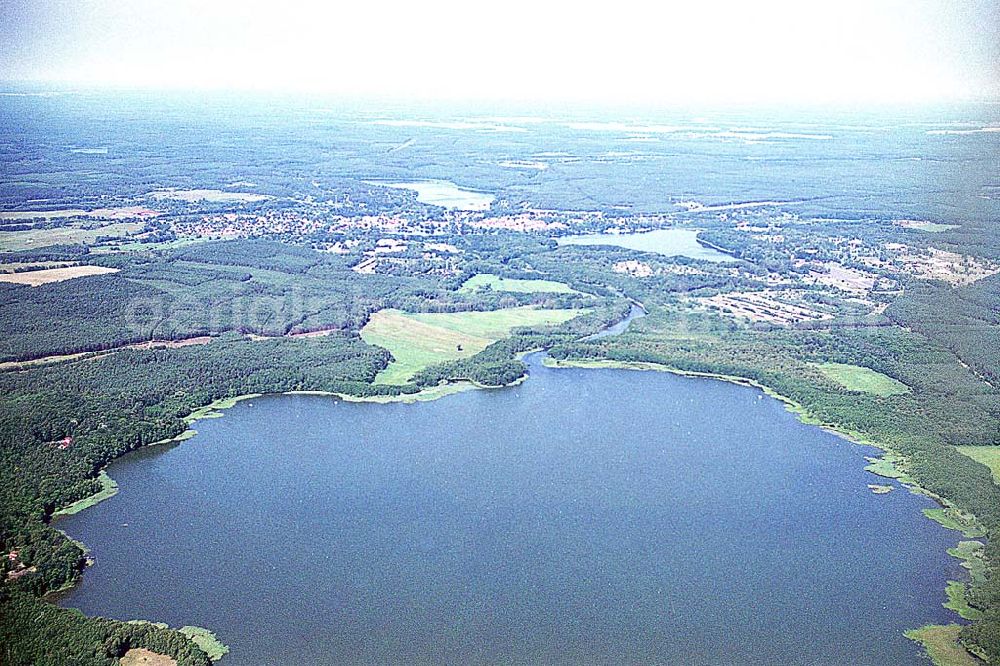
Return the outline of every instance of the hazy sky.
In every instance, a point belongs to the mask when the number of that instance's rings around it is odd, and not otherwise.
[[[492,2],[427,0],[312,3],[299,0],[1,0],[0,5],[0,79],[41,80],[88,84],[185,88],[250,88],[437,98],[575,100],[669,103],[704,102],[893,102],[947,98],[1000,98],[1000,0],[805,0],[758,2],[605,0],[595,3],[510,0]]]

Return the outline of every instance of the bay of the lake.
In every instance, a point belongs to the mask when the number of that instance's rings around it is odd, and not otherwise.
[[[660,254],[667,256],[685,256],[690,258],[717,262],[734,261],[733,257],[701,244],[697,240],[698,230],[682,228],[665,228],[646,232],[614,234],[607,233],[564,236],[556,239],[559,245],[577,245],[592,246],[607,245]]]
[[[89,546],[96,561],[61,605],[120,619],[140,618],[211,628],[232,650],[222,665],[283,664],[913,664],[920,648],[903,636],[904,629],[959,619],[942,605],[945,580],[964,576],[957,562],[945,553],[959,538],[920,514],[931,502],[862,470],[872,450],[800,422],[779,402],[750,387],[654,372],[545,368],[533,359],[530,380],[514,388],[458,393],[427,404],[348,403],[324,396],[268,396],[241,402],[222,417],[197,422],[198,436],[181,444],[147,448],[113,463],[108,471],[122,485],[119,495],[81,513],[58,520],[55,525]],[[895,491],[875,496],[868,483],[890,483]]]
[[[462,188],[449,181],[436,180],[400,182],[393,183],[383,182],[378,184],[399,189],[408,189],[416,192],[418,201],[426,204],[439,206],[449,209],[475,211],[487,210],[495,197],[491,194]]]

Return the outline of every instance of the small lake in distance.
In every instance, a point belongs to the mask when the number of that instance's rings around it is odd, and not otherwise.
[[[608,245],[671,256],[684,256],[696,259],[719,262],[735,260],[730,256],[700,244],[697,240],[698,229],[668,228],[646,232],[617,234],[595,234],[564,236],[556,238],[558,245]]]
[[[959,538],[920,514],[933,502],[864,471],[864,456],[875,452],[799,421],[778,402],[749,387],[653,372],[544,368],[532,357],[530,380],[513,388],[459,393],[427,404],[348,403],[321,396],[268,396],[241,402],[222,417],[197,422],[198,435],[182,444],[143,449],[112,464],[108,472],[122,485],[118,496],[55,524],[90,547],[96,562],[60,604],[119,619],[143,618],[211,628],[232,650],[222,665],[297,664],[914,664],[920,648],[902,635],[904,629],[959,620],[942,606],[946,578],[964,579],[959,563],[945,553]],[[890,483],[895,491],[875,496],[867,483]]]
[[[375,184],[401,189],[408,189],[416,192],[418,201],[426,204],[439,206],[449,209],[473,211],[480,211],[487,210],[494,199],[494,195],[482,192],[464,189],[449,181],[436,180],[401,182],[396,183],[380,182]]]

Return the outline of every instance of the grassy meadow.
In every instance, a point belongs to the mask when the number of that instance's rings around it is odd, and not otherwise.
[[[71,226],[48,229],[43,228],[19,231],[0,231],[0,251],[16,251],[63,244],[94,244],[99,237],[124,237],[137,232],[143,228],[143,223],[127,222],[120,222],[94,228],[84,228]]]
[[[581,293],[564,283],[547,280],[504,278],[494,274],[481,273],[473,276],[464,282],[458,291],[462,293],[472,293],[488,287],[494,291],[521,293]]]
[[[860,366],[837,363],[823,363],[816,365],[818,369],[830,379],[839,384],[848,390],[862,392],[885,397],[906,394],[911,390],[905,384],[882,373]]]
[[[993,446],[960,446],[956,447],[961,453],[989,467],[996,482],[1000,485],[1000,444]]]
[[[403,384],[415,373],[424,368],[439,363],[469,357],[485,349],[489,344],[508,336],[513,328],[524,326],[543,326],[563,323],[584,312],[576,309],[550,310],[522,307],[495,311],[447,313],[407,313],[397,310],[384,310],[374,313],[360,334],[365,342],[388,349],[396,360],[378,375],[377,383]]]

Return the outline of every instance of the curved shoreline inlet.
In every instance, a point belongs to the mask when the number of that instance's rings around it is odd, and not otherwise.
[[[583,339],[598,339],[611,336],[618,335],[627,331],[632,322],[647,315],[646,309],[639,303],[633,301],[629,312],[625,318],[618,322],[599,332],[589,336]]]
[[[733,261],[734,258],[702,243],[697,238],[699,230],[686,228],[666,228],[645,232],[616,234],[608,233],[564,236],[555,238],[559,245],[601,246],[607,245],[660,254],[667,256],[684,256],[695,259],[717,262]]]
[[[206,626],[232,649],[223,662],[232,666],[266,663],[468,663],[911,664],[920,648],[902,634],[906,629],[958,620],[942,604],[944,583],[959,566],[945,551],[958,537],[921,515],[933,502],[905,491],[876,495],[867,486],[879,479],[862,469],[873,450],[798,421],[780,402],[746,386],[656,372],[546,368],[529,355],[531,379],[515,388],[459,393],[422,405],[350,403],[323,396],[263,396],[241,401],[219,418],[199,422],[199,435],[182,444],[146,448],[114,462],[108,471],[121,487],[118,496],[59,522],[59,527],[91,547],[96,563],[61,603],[91,614]]]
[[[422,203],[439,206],[449,209],[471,211],[480,211],[488,209],[495,198],[493,194],[466,189],[459,186],[449,181],[439,180],[422,180],[424,181],[388,182],[368,181],[373,184],[400,189],[407,189],[417,193],[417,200]]]

